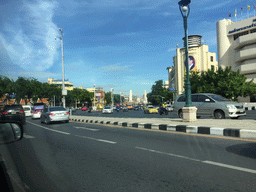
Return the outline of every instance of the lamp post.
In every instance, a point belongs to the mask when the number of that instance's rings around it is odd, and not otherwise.
[[[189,78],[189,70],[190,72],[189,65],[188,47],[188,37],[187,20],[188,16],[190,12],[190,8],[189,3],[192,1],[188,0],[183,0],[178,3],[179,4],[179,8],[183,18],[184,22],[185,40],[185,54],[186,58],[185,62],[186,68],[186,92],[186,102],[185,107],[189,107],[192,106],[191,95],[191,86]]]
[[[64,109],[66,107],[65,100],[65,95],[67,95],[67,90],[65,89],[65,85],[64,80],[65,82],[64,67],[64,58],[63,43],[63,31],[60,27],[59,29],[61,33],[61,37],[59,37],[61,41],[61,45],[62,57],[62,92],[63,100],[62,98],[63,104]],[[55,41],[56,39],[58,37],[55,37]]]
[[[190,12],[190,8],[189,3],[190,5],[191,0],[182,0],[178,3],[180,11],[183,18],[184,23],[185,39],[185,52],[186,60],[185,58],[186,72],[186,82],[185,87],[186,87],[185,91],[186,99],[186,103],[182,111],[183,111],[183,121],[189,121],[187,122],[196,121],[196,114],[197,108],[192,106],[191,95],[191,84],[189,78],[189,70],[190,72],[189,65],[188,46],[188,38],[187,19],[188,17]]]
[[[111,88],[111,100],[112,104],[111,105],[113,109],[113,88]]]

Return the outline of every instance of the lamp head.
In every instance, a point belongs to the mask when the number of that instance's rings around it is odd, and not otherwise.
[[[183,0],[179,1],[178,5],[179,3],[179,7],[180,5],[181,7],[188,6],[190,4],[191,0]]]

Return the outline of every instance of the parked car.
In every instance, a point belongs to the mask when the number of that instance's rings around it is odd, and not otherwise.
[[[135,106],[134,109],[135,110],[139,110],[139,106]]]
[[[82,106],[82,111],[87,111],[89,108],[85,106],[83,108]]]
[[[233,101],[231,101],[219,95],[214,94],[210,93],[200,93],[196,94],[192,94],[191,97],[192,102],[192,106],[195,106],[197,109],[197,117],[199,118],[202,116],[212,116],[216,118],[217,119],[223,119],[227,117],[229,117],[233,119],[237,119],[241,116],[247,115],[246,114],[245,109],[243,105]],[[179,95],[176,99],[174,103],[174,109],[173,111],[178,114],[178,115],[181,119],[183,116],[182,108],[184,107],[185,103],[185,96],[183,95]]]
[[[102,111],[103,115],[105,113],[113,113],[113,108],[110,106],[105,106]]]
[[[151,105],[147,106],[144,110],[144,113],[147,114],[151,114],[156,113],[157,114],[158,113],[158,109],[155,107]]]
[[[32,116],[33,112],[33,106],[31,105],[23,105],[22,107],[25,113],[26,118],[28,116]]]
[[[2,113],[1,117],[2,115],[2,120],[7,121],[18,121],[22,124],[25,124],[26,122],[26,118],[24,110],[21,105],[17,104],[13,104],[15,105],[5,105],[2,112],[0,113]]]
[[[41,119],[40,117],[41,123],[45,123],[48,124],[52,122],[57,122],[64,121],[65,123],[69,123],[69,115],[70,115],[68,111],[63,107],[59,106],[54,106],[56,107],[48,107],[44,109],[41,115]]]

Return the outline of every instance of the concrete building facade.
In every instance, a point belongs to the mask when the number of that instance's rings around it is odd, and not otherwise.
[[[252,78],[256,84],[256,24],[256,17],[252,17],[238,22],[233,23],[228,19],[224,19],[217,22],[217,37],[218,57],[219,65],[223,68],[231,66],[232,71],[236,71],[239,69],[241,74],[245,74],[249,82]]]
[[[201,44],[201,40],[202,36],[198,35],[190,35],[192,36],[188,36],[188,45],[190,72],[197,71],[207,71],[207,70],[212,68],[216,70],[217,68],[218,70],[218,63],[216,60],[216,53],[210,52],[209,51],[209,46],[205,44]],[[177,48],[176,51],[176,56],[173,57],[173,62],[174,66],[172,67],[168,67],[169,81],[169,87],[170,89],[174,89],[175,96],[182,94],[185,91],[184,86],[184,78],[186,73],[185,60],[186,59],[185,50],[185,46],[182,48]]]

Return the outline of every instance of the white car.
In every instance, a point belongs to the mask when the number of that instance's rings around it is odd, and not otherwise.
[[[103,115],[105,113],[113,113],[113,108],[110,106],[105,106],[103,110],[102,111]]]
[[[166,107],[167,111],[172,112],[173,110],[173,106],[168,104]]]
[[[55,121],[56,122],[64,121],[65,123],[69,123],[69,113],[64,107],[58,106],[54,106],[56,107],[49,107],[45,108],[43,112],[42,111],[41,119],[41,123],[49,124],[50,123]]]
[[[23,107],[25,114],[25,116],[32,116],[33,112],[33,106],[31,105],[25,105],[21,106]]]

